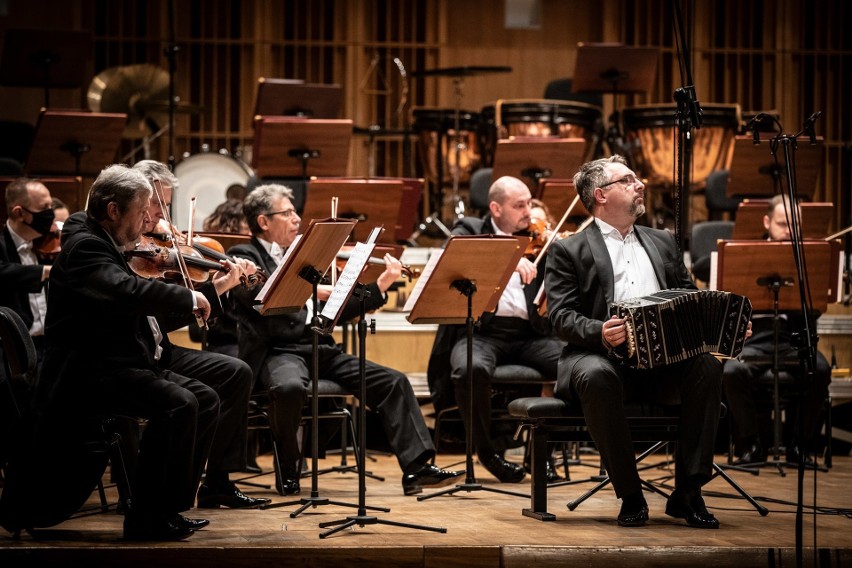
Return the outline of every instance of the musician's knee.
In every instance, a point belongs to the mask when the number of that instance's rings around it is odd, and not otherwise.
[[[623,387],[621,378],[615,370],[608,366],[588,365],[578,365],[574,370],[572,381],[574,389],[582,400],[593,399],[605,399],[622,401],[623,395]]]

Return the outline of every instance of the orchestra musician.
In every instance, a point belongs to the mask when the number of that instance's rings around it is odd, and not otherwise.
[[[51,196],[47,187],[37,179],[19,178],[10,182],[5,191],[7,218],[0,241],[0,296],[0,305],[10,307],[21,317],[28,329],[36,348],[39,365],[43,359],[44,347],[44,325],[47,307],[46,298],[46,288],[51,268],[47,260],[39,255],[33,242],[39,238],[49,234],[52,229],[55,215]]]
[[[282,470],[276,481],[280,494],[294,494],[300,492],[298,462],[300,456],[297,433],[310,388],[312,344],[308,305],[296,313],[264,317],[254,307],[257,290],[235,289],[232,294],[238,326],[240,357],[250,364],[260,386],[268,391],[272,411],[270,421],[274,437],[277,442]],[[366,405],[379,414],[388,440],[403,472],[402,483],[404,494],[411,495],[422,492],[424,487],[437,487],[449,484],[464,473],[442,470],[429,463],[435,454],[435,449],[410,383],[406,376],[399,372],[368,361],[366,367]],[[292,190],[282,185],[269,184],[256,187],[244,200],[244,211],[252,233],[251,243],[232,247],[228,254],[249,259],[271,275],[299,233],[300,219],[292,203]],[[360,374],[358,357],[343,352],[330,336],[320,336],[319,341],[319,377],[339,383],[354,394],[359,392]],[[368,285],[367,310],[376,310],[386,302],[386,290],[400,277],[401,263],[388,254],[385,258],[386,267],[375,283]],[[359,313],[359,301],[353,298],[344,309],[342,319],[350,319]],[[319,299],[328,299],[331,287],[321,286]]]
[[[713,355],[703,354],[684,361],[648,370],[637,370],[621,365],[611,350],[627,340],[624,320],[609,316],[609,306],[615,301],[644,296],[666,288],[695,288],[671,233],[634,224],[644,213],[645,186],[620,155],[583,164],[573,181],[587,210],[594,216],[594,222],[580,233],[554,243],[549,253],[545,282],[549,312],[555,334],[567,342],[560,359],[555,396],[581,404],[588,428],[612,481],[616,496],[623,501],[617,519],[619,526],[643,526],[650,518],[635,460],[636,456],[625,414],[624,399],[640,396],[665,404],[680,403],[681,426],[676,457],[675,489],[666,505],[666,515],[685,519],[690,527],[719,528],[718,520],[707,510],[700,489],[712,477],[713,453],[721,401],[721,364]]]
[[[132,246],[150,221],[149,208],[153,187],[141,172],[119,164],[105,168],[93,183],[83,224],[66,222],[63,248],[52,269],[46,327],[46,353],[44,369],[35,394],[36,421],[35,436],[45,436],[56,445],[69,440],[90,420],[104,415],[124,415],[148,420],[131,483],[133,494],[132,507],[125,512],[124,537],[131,540],[170,540],[188,537],[207,521],[188,518],[180,514],[193,506],[195,491],[215,433],[220,399],[212,388],[167,368],[171,352],[165,333],[197,315],[207,320],[213,309],[209,297],[198,291],[137,276],[129,267],[121,251]],[[45,446],[33,442],[32,451],[46,452]],[[64,469],[78,467],[75,459],[63,464]]]
[[[532,367],[546,377],[555,377],[563,343],[552,336],[549,321],[540,315],[533,302],[543,280],[544,272],[525,256],[519,262],[499,302],[495,313],[484,314],[473,338],[473,407],[472,424],[468,423],[467,413],[462,413],[466,428],[472,428],[471,433],[479,460],[488,471],[503,483],[521,482],[526,475],[523,466],[507,461],[495,445],[491,431],[491,403],[490,388],[491,378],[497,366],[511,363]],[[452,235],[515,234],[529,229],[531,210],[531,195],[527,185],[515,177],[505,176],[494,181],[488,192],[489,212],[481,219],[467,217],[460,219],[452,229]],[[439,326],[429,364],[430,390],[439,393],[449,391],[448,378],[452,381],[456,400],[462,409],[468,406],[467,342],[462,326]],[[548,461],[549,476],[552,481],[558,480],[552,464]]]
[[[753,317],[753,335],[745,342],[744,347],[738,358],[726,361],[723,368],[723,383],[726,400],[734,422],[735,442],[738,456],[737,465],[746,465],[764,462],[767,455],[759,435],[767,417],[762,420],[755,399],[758,388],[757,380],[771,367],[771,363],[765,361],[773,356],[775,351],[774,321],[773,314],[760,314]],[[831,379],[831,368],[824,355],[817,351],[812,383],[803,385],[803,391],[798,399],[802,401],[801,407],[803,414],[803,439],[799,440],[794,435],[787,447],[786,458],[789,463],[798,463],[800,448],[809,448],[804,457],[805,463],[813,464],[812,452],[822,424],[822,411]],[[779,193],[771,199],[763,223],[770,241],[789,241],[791,237],[788,221],[789,199]],[[778,345],[779,361],[792,358],[798,361],[796,349],[791,345],[792,333],[804,329],[804,315],[800,312],[784,312],[780,314]],[[787,424],[795,424],[796,409],[794,404],[787,412]],[[758,357],[765,362],[755,362]]]

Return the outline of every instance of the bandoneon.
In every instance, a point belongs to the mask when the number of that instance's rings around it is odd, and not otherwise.
[[[746,297],[722,291],[678,289],[667,289],[648,296],[616,302],[611,306],[611,314],[624,319],[628,340],[614,349],[615,355],[621,358],[625,364],[635,368],[648,369],[681,361],[700,354],[709,353],[731,358],[741,353],[752,311],[750,300]]]

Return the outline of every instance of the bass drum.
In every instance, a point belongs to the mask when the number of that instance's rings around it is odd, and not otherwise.
[[[229,187],[235,184],[246,186],[248,181],[253,175],[253,170],[245,163],[227,153],[202,153],[188,156],[176,165],[174,172],[179,181],[179,186],[172,197],[172,221],[180,229],[188,228],[192,197],[196,197],[196,203],[193,227],[194,232],[202,230],[203,221],[214,212],[215,208],[226,200],[226,193]]]
[[[492,166],[498,140],[514,137],[539,137],[582,138],[587,141],[584,162],[592,157],[602,130],[602,112],[600,107],[576,101],[538,99],[522,100],[504,99],[483,107],[481,111],[480,144],[484,164],[487,168]]]
[[[673,186],[677,136],[675,117],[676,105],[667,105],[646,105],[625,108],[622,112],[622,124],[628,151],[636,171],[652,185]],[[711,172],[729,167],[735,136],[741,122],[739,105],[702,104],[702,121],[701,128],[693,130],[692,181],[693,186],[703,186]]]

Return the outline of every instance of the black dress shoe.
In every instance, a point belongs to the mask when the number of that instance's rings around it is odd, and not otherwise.
[[[548,484],[557,483],[563,479],[559,474],[552,457],[549,457],[546,461],[546,481]],[[526,460],[524,463],[524,469],[527,473],[531,473],[531,465]]]
[[[138,515],[127,515],[124,520],[124,536],[125,540],[139,541],[168,541],[181,540],[189,537],[194,533],[193,529],[179,526],[173,520],[164,517],[160,518],[156,518],[142,517]]]
[[[197,507],[200,508],[214,508],[225,507],[239,509],[256,508],[269,503],[271,499],[263,498],[253,498],[245,495],[237,489],[233,483],[229,483],[226,487],[215,489],[203,484],[199,489]]]
[[[436,488],[448,485],[465,474],[463,471],[459,472],[441,469],[434,465],[430,464],[425,464],[419,469],[411,473],[404,474],[402,478],[402,484],[405,495],[414,495],[422,492],[424,487]]]
[[[800,456],[800,451],[798,446],[789,446],[786,455],[786,459],[789,464],[798,465]],[[804,463],[805,467],[815,467],[816,463],[812,455],[806,454],[804,457]]]
[[[733,462],[733,465],[741,466],[762,463],[766,461],[766,455],[763,449],[759,443],[752,443],[740,456],[738,459]]]
[[[263,470],[256,464],[247,464],[245,468],[242,470],[246,473],[253,474],[258,474],[263,473]]]
[[[500,481],[504,483],[518,483],[522,481],[526,474],[523,466],[516,464],[507,461],[497,454],[494,454],[489,457],[484,459],[480,456],[480,461],[489,472]]]
[[[688,525],[696,528],[709,529],[718,529],[720,525],[718,520],[712,514],[707,511],[703,498],[700,496],[694,497],[688,502],[675,490],[667,501],[665,513],[669,516],[676,518],[685,519]]]
[[[280,477],[276,474],[276,489],[279,494],[283,496],[298,494],[300,493],[300,483],[298,474],[292,478],[286,477],[286,473],[284,477]]]
[[[617,518],[617,522],[619,526],[632,527],[644,526],[649,521],[649,513],[647,504],[642,498],[641,501],[634,503],[623,500],[621,508]]]
[[[176,514],[172,520],[173,524],[179,527],[197,530],[209,525],[210,521],[207,519],[194,519],[186,517],[180,514]]]

